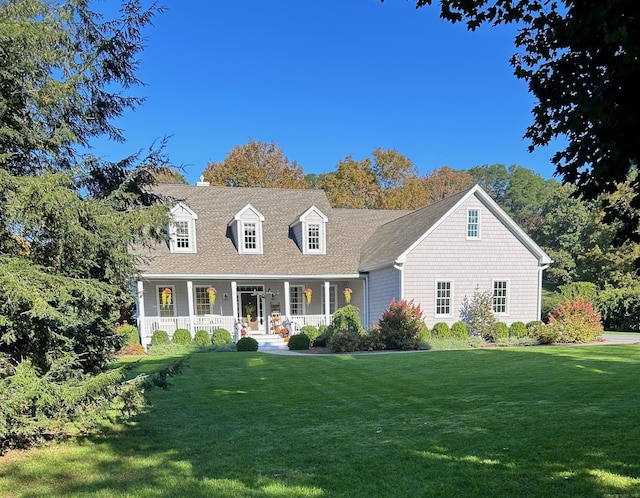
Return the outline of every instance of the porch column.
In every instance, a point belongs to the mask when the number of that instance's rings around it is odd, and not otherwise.
[[[323,286],[324,298],[324,305],[325,323],[327,326],[330,325],[330,281],[325,281]]]
[[[192,338],[195,334],[194,300],[193,289],[193,281],[187,281],[187,286],[189,321],[189,328]]]
[[[137,325],[142,345],[146,347],[146,341],[145,343],[146,335],[145,313],[144,304],[144,286],[143,281],[137,281],[137,298],[136,302],[137,310]]]
[[[237,288],[237,281],[231,281],[231,289],[232,309],[232,313],[234,317],[235,321],[239,319],[238,311]]]
[[[284,310],[284,315],[289,321],[291,317],[290,302],[290,285],[289,281],[284,281],[284,299],[285,303]]]

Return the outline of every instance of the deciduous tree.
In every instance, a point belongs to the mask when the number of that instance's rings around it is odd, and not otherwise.
[[[295,161],[291,162],[284,154],[283,150],[276,144],[257,141],[250,139],[247,144],[233,147],[223,162],[211,162],[203,172],[204,179],[213,185],[239,187],[303,188],[307,188],[308,184],[305,180],[303,170]]]

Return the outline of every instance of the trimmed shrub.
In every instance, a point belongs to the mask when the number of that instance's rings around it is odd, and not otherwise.
[[[196,345],[204,347],[212,345],[212,341],[211,338],[206,330],[198,330],[195,335],[193,339],[193,341]]]
[[[386,346],[384,341],[381,336],[380,329],[376,328],[372,328],[363,335],[360,340],[360,344],[359,348],[363,350],[369,351],[380,350],[384,350]]]
[[[497,343],[508,338],[509,336],[509,328],[507,324],[503,322],[497,322],[494,326],[491,332],[491,335],[489,339],[492,342]]]
[[[141,345],[140,336],[137,327],[129,324],[124,324],[118,328],[118,333],[123,336],[125,336],[126,344],[129,345]]]
[[[422,320],[422,313],[419,305],[417,306],[405,300],[397,301],[393,299],[390,304],[388,309],[384,311],[383,315],[379,322],[380,336],[384,342],[387,349],[398,349],[403,350],[416,349],[424,327],[424,323]]]
[[[431,338],[436,339],[451,339],[451,332],[449,327],[447,323],[441,322],[437,322],[431,330]]]
[[[183,345],[188,345],[192,343],[192,338],[190,332],[186,329],[180,328],[175,331],[172,340],[172,344]]]
[[[307,350],[310,348],[311,342],[310,338],[304,333],[298,333],[300,334],[295,334],[289,337],[288,346],[289,350]]]
[[[458,339],[465,340],[469,338],[468,330],[466,324],[462,322],[458,321],[453,324],[451,328],[451,337],[454,339]]]
[[[169,337],[167,332],[163,330],[155,330],[152,335],[151,340],[151,344],[152,346],[161,345],[165,345],[170,343]]]
[[[327,342],[329,349],[333,352],[350,352],[357,351],[359,348],[360,342],[362,338],[361,334],[355,330],[339,330],[334,332]]]
[[[509,328],[509,337],[527,337],[527,328],[523,322],[517,321],[513,322]]]
[[[600,315],[593,307],[592,303],[584,300],[580,295],[578,298],[572,301],[566,298],[563,304],[552,311],[549,316],[549,323],[556,330],[558,337],[558,342],[569,343],[581,343],[590,342],[601,339],[603,329],[601,322]]]
[[[211,341],[213,345],[220,346],[218,345],[232,344],[233,342],[231,335],[229,331],[223,328],[219,328],[214,330],[213,335]]]
[[[251,337],[245,336],[238,340],[237,344],[236,342],[237,351],[258,351],[258,341]]]
[[[420,340],[419,342],[427,341],[431,338],[430,331],[426,323],[422,322],[423,326],[420,333]]]
[[[317,337],[319,337],[320,333],[319,329],[317,327],[310,325],[306,325],[301,328],[301,333],[306,335],[310,340],[312,344],[313,344]]]

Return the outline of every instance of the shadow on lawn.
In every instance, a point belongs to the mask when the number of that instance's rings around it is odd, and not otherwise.
[[[640,459],[636,450],[640,435],[639,405],[634,384],[625,382],[640,375],[640,348],[605,346],[589,348],[551,348],[438,352],[410,355],[361,355],[346,363],[339,357],[302,357],[249,354],[242,360],[194,355],[187,375],[177,378],[171,390],[152,393],[154,406],[119,433],[79,439],[85,458],[93,459],[85,475],[60,474],[52,464],[47,477],[56,495],[86,495],[259,497],[410,496],[640,496]],[[28,466],[9,470],[19,483],[33,479]]]

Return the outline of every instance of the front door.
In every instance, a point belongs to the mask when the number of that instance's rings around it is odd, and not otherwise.
[[[263,286],[238,286],[239,307],[242,321],[250,332],[258,332],[263,333],[265,330],[264,307],[264,300],[260,296],[264,294]]]

